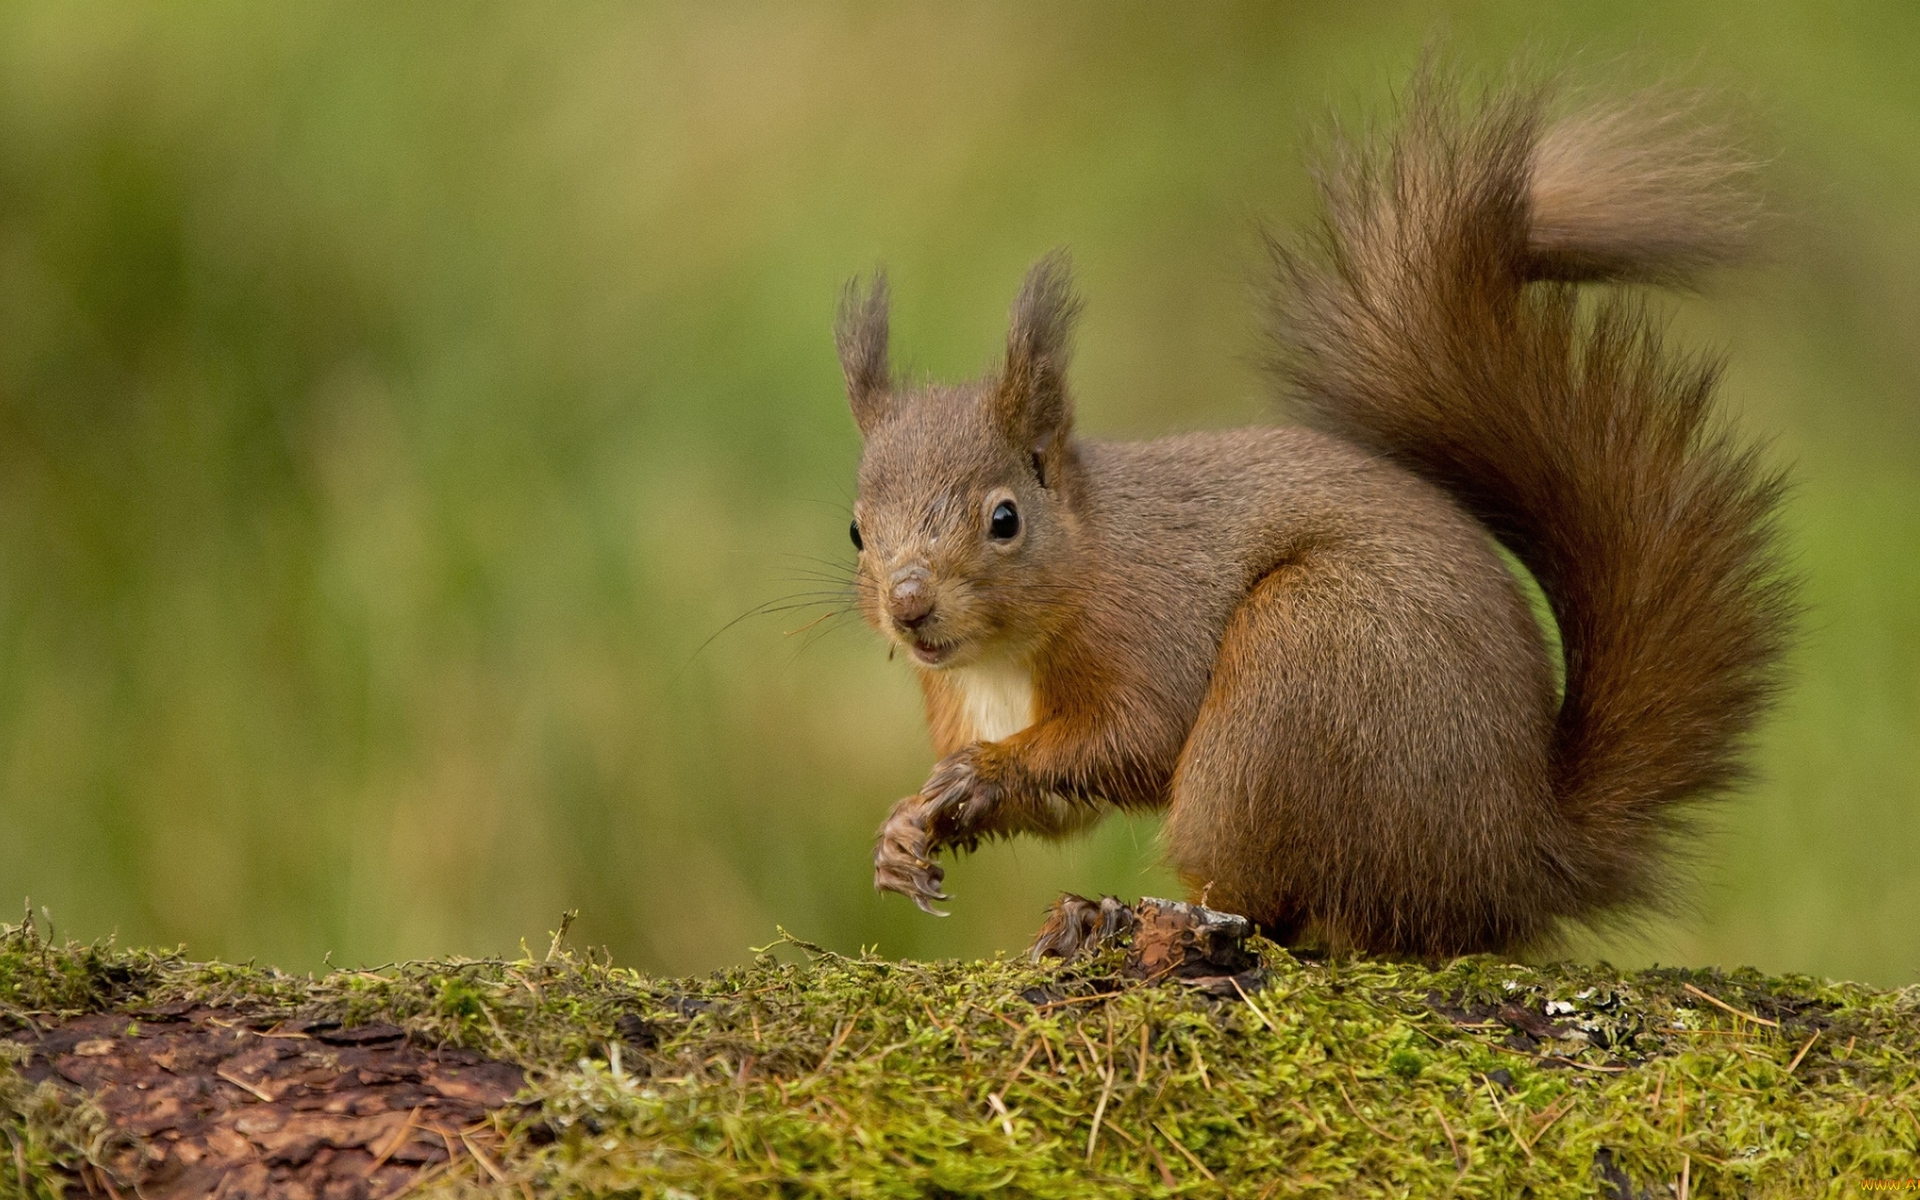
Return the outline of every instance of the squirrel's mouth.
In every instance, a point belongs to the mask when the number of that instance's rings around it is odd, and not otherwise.
[[[958,647],[958,642],[941,642],[914,635],[908,635],[908,647],[915,660],[921,664],[929,667],[941,665],[951,658]]]

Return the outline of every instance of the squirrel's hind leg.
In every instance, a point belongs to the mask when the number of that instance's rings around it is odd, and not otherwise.
[[[1307,937],[1330,948],[1389,954],[1452,954],[1531,941],[1553,907],[1534,894],[1543,872],[1540,843],[1545,763],[1539,701],[1523,680],[1502,686],[1516,653],[1499,624],[1467,603],[1437,612],[1430,597],[1395,592],[1390,572],[1333,554],[1280,567],[1256,584],[1228,624],[1206,697],[1176,766],[1163,836],[1168,858],[1199,902],[1249,918],[1287,943]]]

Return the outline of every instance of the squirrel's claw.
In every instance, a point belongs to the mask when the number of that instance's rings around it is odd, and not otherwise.
[[[1029,950],[1030,961],[1037,963],[1050,956],[1071,960],[1093,953],[1122,935],[1130,934],[1137,922],[1134,910],[1112,895],[1103,897],[1097,902],[1066,891],[1055,902]]]
[[[952,899],[943,889],[944,869],[930,858],[927,807],[922,797],[916,795],[902,800],[882,828],[874,852],[874,883],[877,890],[892,891],[907,896],[923,911],[936,916],[949,915],[932,907],[932,902]]]
[[[944,917],[949,913],[933,908],[932,902],[952,900],[941,887],[943,870],[935,864],[903,867],[877,864],[875,872],[875,889],[897,892],[912,900],[923,912]]]
[[[874,854],[875,888],[908,896],[921,910],[937,917],[949,914],[933,907],[932,902],[952,899],[943,891],[944,871],[932,858],[940,849],[971,849],[978,843],[981,824],[1000,798],[1001,789],[983,776],[977,745],[955,753],[938,764],[921,793],[900,800],[880,831]]]
[[[896,892],[910,899],[923,911],[936,916],[948,916],[947,912],[932,907],[932,901],[946,901],[952,898],[941,889],[942,870],[936,865],[902,867],[890,864],[875,864],[875,889]]]

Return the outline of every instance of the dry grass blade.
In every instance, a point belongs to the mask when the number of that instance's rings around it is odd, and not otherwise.
[[[1566,1114],[1574,1105],[1575,1097],[1570,1094],[1549,1109],[1537,1125],[1530,1139],[1530,1145],[1537,1146],[1547,1130]]]
[[[1763,1026],[1778,1028],[1779,1023],[1742,1010],[1719,999],[1690,983],[1683,984],[1684,990],[1699,998],[1703,999],[1729,1013],[1741,1018]]]
[[[1174,1189],[1179,1185],[1149,1135],[1145,1142],[1145,1147],[1164,1185],[1169,1189]]]
[[[1432,1109],[1439,1121],[1446,1137],[1457,1166],[1464,1166],[1465,1161],[1460,1149],[1459,1143],[1448,1122],[1443,1111],[1436,1105]]]
[[[1379,1127],[1362,1115],[1344,1086],[1337,1079],[1333,1081],[1348,1109],[1357,1120],[1376,1135],[1386,1140],[1398,1142],[1404,1139]]]
[[[1259,1006],[1255,1004],[1236,978],[1230,976],[1229,978],[1236,992],[1247,1006],[1270,1032],[1279,1033],[1278,1029]]]
[[[421,1106],[416,1106],[400,1125],[394,1134],[376,1155],[366,1174],[370,1176],[378,1171],[386,1162],[403,1144],[414,1129],[422,1110]]]
[[[1084,996],[1072,997],[1040,1004],[1035,1006],[1035,1012],[1041,1012],[1048,1011],[1055,1008],[1112,999],[1114,994],[1106,992],[1100,992]]]
[[[1817,1028],[1814,1032],[1800,1048],[1786,1068],[1786,1074],[1791,1075],[1801,1063],[1823,1032]]]
[[[506,1176],[474,1142],[465,1130],[460,1130],[459,1135],[462,1144],[476,1163],[496,1182],[505,1182]]]
[[[1113,1092],[1117,1076],[1117,1064],[1109,1063],[1106,1069],[1104,1086],[1096,1106],[1086,1148],[1086,1161],[1091,1164],[1101,1128],[1101,1124]]]
[[[1026,1071],[1034,1056],[1041,1049],[1041,1040],[1037,1038],[1034,1042],[1030,1043],[1024,1055],[1009,1074],[1001,1090],[1012,1086],[1021,1074]]]
[[[245,1091],[266,1103],[275,1103],[275,1097],[256,1086],[248,1083],[228,1072],[223,1066],[215,1070],[217,1077]]]
[[[1158,1131],[1167,1142],[1199,1171],[1208,1181],[1217,1182],[1215,1175],[1206,1167],[1204,1163],[1166,1129],[1159,1121],[1150,1122],[1152,1128]]]
[[[990,1092],[987,1097],[990,1108],[999,1116],[1004,1133],[1010,1141],[1014,1139],[1015,1134],[1011,1119],[1010,1111],[999,1094]]]
[[[855,1024],[854,1019],[849,1018],[838,1026],[826,1052],[814,1070],[816,1074],[824,1071],[831,1062]]]
[[[445,1144],[449,1155],[448,1164],[450,1168],[458,1164],[460,1157],[460,1144],[456,1139],[459,1135],[436,1122],[425,1127],[440,1137]]]
[[[1094,1068],[1096,1074],[1107,1074],[1107,1064],[1100,1050],[1088,1036],[1083,1028],[1076,1026],[1076,1032],[1081,1041],[1085,1045],[1092,1060]]]
[[[400,1200],[419,1191],[423,1186],[444,1174],[450,1173],[454,1163],[450,1160],[439,1164],[423,1164],[410,1181],[399,1191],[394,1194],[391,1200]]]
[[[1497,1113],[1527,1157],[1530,1162],[1534,1161],[1534,1155],[1530,1145],[1500,1101],[1495,1091],[1492,1081],[1483,1077],[1482,1083]]]

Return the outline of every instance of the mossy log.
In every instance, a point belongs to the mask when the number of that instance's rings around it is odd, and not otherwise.
[[[1911,1173],[1920,1137],[1920,993],[1738,971],[1617,971],[1602,965],[1521,966],[1479,956],[1437,966],[1298,956],[1253,938],[1251,969],[1202,979],[1131,971],[1118,947],[1069,964],[1006,960],[927,963],[844,957],[787,937],[749,964],[702,979],[655,979],[563,947],[516,961],[430,961],[307,977],[106,945],[52,944],[25,926],[0,928],[0,1196],[388,1195],[442,1189],[526,1195],[787,1196],[1782,1196],[1848,1195]]]

